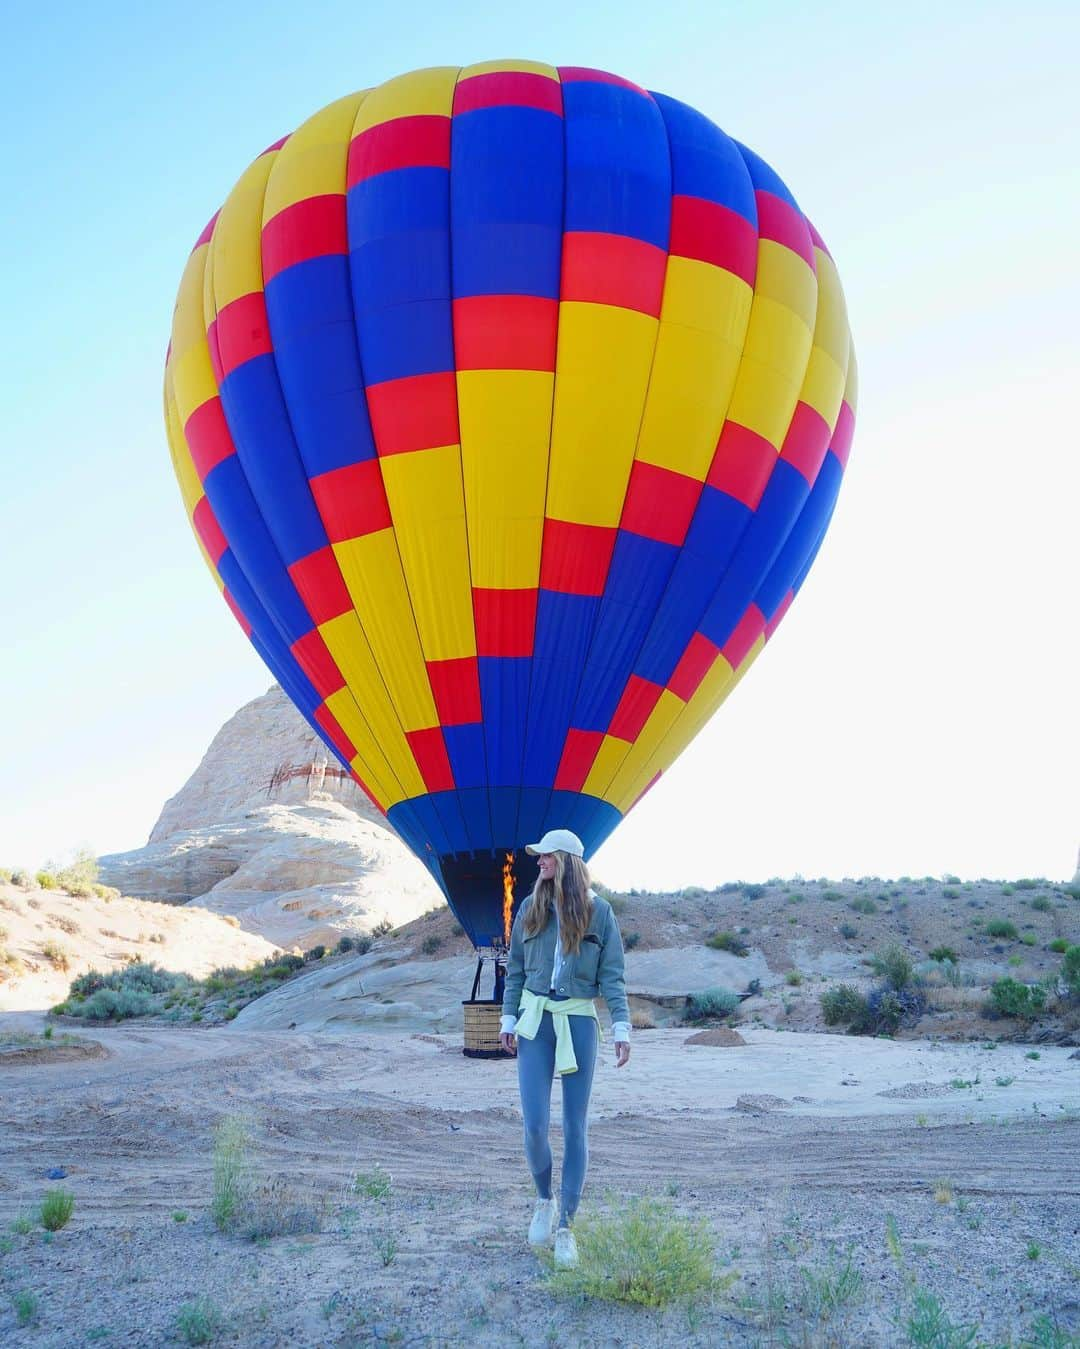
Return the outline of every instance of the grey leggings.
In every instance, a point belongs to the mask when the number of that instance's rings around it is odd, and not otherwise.
[[[587,1114],[596,1061],[599,1032],[598,1024],[593,1017],[572,1015],[568,1018],[578,1070],[561,1076],[562,1092],[564,1152],[561,1182],[561,1222],[567,1222],[575,1215],[580,1199],[588,1164]],[[540,1197],[551,1198],[552,1156],[548,1137],[552,1080],[554,1075],[556,1041],[551,1013],[545,1010],[535,1039],[517,1038],[518,1074],[524,1124],[524,1142],[526,1158]]]

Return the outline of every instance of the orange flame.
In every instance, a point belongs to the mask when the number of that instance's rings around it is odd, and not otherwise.
[[[512,910],[513,904],[513,864],[514,856],[513,852],[506,852],[503,868],[503,905],[504,937],[505,945],[509,948],[510,940]]]

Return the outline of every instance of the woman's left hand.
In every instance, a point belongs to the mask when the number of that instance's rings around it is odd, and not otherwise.
[[[630,1044],[626,1041],[615,1041],[616,1068],[620,1068],[626,1065],[630,1056]]]

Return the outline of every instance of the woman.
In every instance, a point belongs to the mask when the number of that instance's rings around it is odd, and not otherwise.
[[[587,1114],[597,1053],[599,1026],[593,998],[602,993],[612,1018],[616,1065],[622,1068],[630,1057],[630,1021],[625,990],[622,940],[612,906],[590,889],[581,840],[569,830],[549,830],[540,841],[525,850],[538,857],[539,876],[530,898],[520,907],[513,924],[503,1000],[500,1042],[509,1053],[517,1055],[526,1157],[539,1195],[527,1237],[532,1245],[546,1245],[555,1234],[555,1264],[569,1268],[577,1263],[576,1242],[570,1226],[579,1203],[587,1166]],[[552,1156],[548,1138],[551,1086],[556,1070],[562,1079],[564,1152],[560,1208],[552,1193]]]

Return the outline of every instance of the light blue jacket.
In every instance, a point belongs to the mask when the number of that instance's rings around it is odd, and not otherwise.
[[[578,952],[563,955],[556,992],[562,996],[589,998],[603,996],[612,1018],[614,1039],[629,1040],[630,1018],[625,988],[624,955],[621,936],[615,915],[608,901],[590,891],[592,910],[589,925]],[[541,996],[547,995],[552,985],[557,929],[555,914],[551,915],[544,930],[530,937],[524,937],[524,914],[530,900],[520,906],[513,922],[502,1009],[502,1029],[512,1031],[512,1021],[516,1020],[523,987]]]

